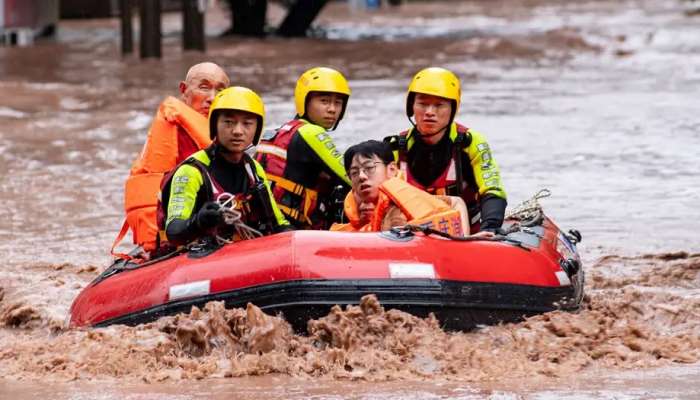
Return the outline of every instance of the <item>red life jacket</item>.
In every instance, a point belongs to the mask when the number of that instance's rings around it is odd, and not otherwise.
[[[305,120],[297,119],[289,122],[277,129],[272,137],[262,137],[256,149],[256,160],[262,165],[269,179],[271,175],[283,177],[287,162],[287,150],[294,135],[302,125],[306,124]]]
[[[471,135],[468,128],[456,123],[458,136],[453,142],[453,156],[444,171],[430,184],[425,186],[418,182],[413,176],[408,166],[408,149],[407,142],[409,130],[400,133],[397,138],[398,142],[399,168],[405,175],[407,182],[431,194],[458,196],[462,198],[467,206],[470,218],[470,232],[478,232],[480,227],[480,212],[478,200],[478,190],[470,186],[463,175],[461,155],[464,149],[470,145],[471,141]]]
[[[299,224],[312,226],[311,216],[318,206],[318,188],[309,188],[283,177],[287,164],[287,150],[294,136],[303,125],[308,123],[301,119],[296,119],[287,123],[275,131],[273,136],[262,138],[256,149],[256,159],[262,166],[272,185],[272,192],[279,208],[285,215]],[[292,208],[287,200],[286,195],[301,197],[299,208]]]

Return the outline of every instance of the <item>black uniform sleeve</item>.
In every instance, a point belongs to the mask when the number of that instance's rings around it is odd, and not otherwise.
[[[177,245],[178,244],[188,243],[195,238],[200,235],[200,231],[195,222],[196,212],[191,218],[186,220],[182,219],[175,219],[169,222],[166,229],[166,235],[169,241]]]
[[[287,151],[288,156],[287,167],[285,171],[285,178],[301,184],[306,187],[314,187],[317,183],[316,179],[319,175],[319,170],[333,178],[334,184],[342,184],[346,186],[344,182],[336,176],[334,172],[330,169],[304,140],[300,135],[294,135],[291,141]]]
[[[507,202],[505,199],[492,195],[486,195],[481,200],[481,223],[480,230],[494,232],[502,226]]]

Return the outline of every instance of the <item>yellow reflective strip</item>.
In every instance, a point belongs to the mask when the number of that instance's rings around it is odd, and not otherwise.
[[[170,189],[169,203],[166,205],[167,209],[167,216],[166,227],[174,219],[181,219],[185,220],[189,219],[194,211],[197,195],[204,183],[203,178],[199,170],[195,167],[188,164],[184,164],[179,167],[173,176]]]
[[[301,214],[297,209],[293,209],[284,205],[280,204],[278,206],[281,211],[286,215],[295,220],[303,222],[309,225],[311,225],[311,220],[306,216]]]
[[[294,182],[281,177],[275,175],[269,174],[268,178],[273,181],[282,188],[287,191],[297,195],[301,196],[306,188]]]
[[[279,209],[286,215],[290,217],[295,220],[300,220],[299,215],[300,217],[300,214],[298,210],[289,207],[281,204],[278,204]]]
[[[260,178],[263,182],[265,186],[269,200],[271,204],[276,221],[279,226],[289,225],[289,222],[288,222],[279,208],[277,202],[276,202],[271,190],[271,186],[266,174],[262,167],[257,161],[253,159],[253,162],[255,166],[256,173]]]
[[[491,194],[504,199],[506,198],[506,193],[500,177],[500,171],[497,163],[492,154],[489,146],[484,135],[476,131],[470,130],[472,141],[470,145],[463,150],[468,154],[478,189],[480,195]]]

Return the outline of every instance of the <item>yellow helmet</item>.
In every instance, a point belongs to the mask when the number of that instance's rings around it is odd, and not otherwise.
[[[346,79],[341,73],[334,69],[326,67],[315,67],[304,72],[297,81],[294,94],[295,100],[296,112],[298,116],[303,117],[306,112],[306,105],[307,97],[310,92],[327,92],[338,93],[349,97],[351,93],[349,85]],[[342,119],[347,105],[347,99],[346,99],[338,119],[338,123]]]
[[[413,105],[416,93],[426,94],[449,99],[453,101],[453,108],[450,123],[452,122],[460,104],[461,96],[460,82],[458,77],[453,73],[446,69],[438,67],[429,67],[418,72],[413,78],[408,88],[406,106],[406,113],[410,119],[413,115]]]
[[[263,102],[259,95],[250,89],[238,86],[235,86],[224,89],[217,94],[212,103],[209,112],[209,118],[210,136],[213,141],[217,134],[217,126],[216,119],[219,110],[235,110],[248,112],[258,116],[258,124],[256,133],[252,144],[256,146],[260,138],[264,123],[264,118],[265,114]]]

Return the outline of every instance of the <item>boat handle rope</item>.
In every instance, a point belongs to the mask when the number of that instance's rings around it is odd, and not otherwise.
[[[451,240],[465,242],[476,242],[480,241],[495,242],[504,242],[513,245],[529,252],[529,248],[523,245],[521,241],[507,237],[506,234],[514,231],[511,229],[507,232],[500,233],[492,237],[464,236],[456,236],[431,228],[417,225],[407,224],[407,225],[391,228],[391,232],[400,232],[406,230],[412,232],[421,232],[427,235],[436,235]]]
[[[522,202],[518,205],[510,210],[505,216],[505,219],[510,219],[525,220],[532,219],[536,216],[542,214],[542,208],[538,201],[539,200],[551,196],[551,192],[548,188],[543,188],[530,198]]]

